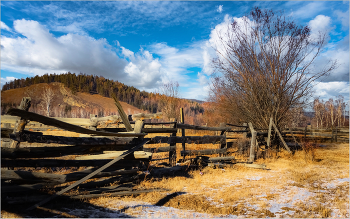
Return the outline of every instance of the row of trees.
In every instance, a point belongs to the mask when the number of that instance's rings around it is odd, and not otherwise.
[[[316,125],[317,128],[327,128],[332,127],[332,128],[337,126],[340,127],[345,125],[347,119],[346,118],[346,104],[344,101],[344,97],[340,95],[334,101],[332,97],[327,101],[320,100],[319,98],[315,98],[314,102],[313,103],[313,107],[315,114],[314,118]]]

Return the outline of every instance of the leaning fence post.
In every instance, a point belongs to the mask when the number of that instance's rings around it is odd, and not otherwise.
[[[251,122],[249,122],[249,127],[252,135],[251,142],[250,153],[249,162],[254,162],[255,156],[256,139],[257,133],[254,129]]]
[[[27,125],[27,120],[25,119],[20,118],[16,121],[12,135],[13,134],[14,134],[18,137],[20,137],[20,136],[24,130],[26,123]],[[23,110],[28,111],[31,105],[31,98],[29,97],[23,97],[19,107],[17,108]],[[11,140],[10,147],[11,148],[18,148],[20,144],[20,142],[15,140]]]

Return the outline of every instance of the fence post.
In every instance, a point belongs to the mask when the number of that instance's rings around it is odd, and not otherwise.
[[[183,108],[180,108],[180,115],[181,121],[180,121],[183,125],[184,123],[184,115]],[[185,145],[187,144],[184,142],[182,142],[182,151],[185,151],[186,149]],[[185,137],[185,129],[180,130],[182,131],[182,137]],[[183,153],[183,163],[185,160],[185,153]]]
[[[335,127],[335,142],[337,142],[337,128],[339,127]]]
[[[226,131],[221,131],[221,136],[225,136],[225,141],[221,141],[220,149],[226,148],[227,150],[227,144],[226,135]],[[226,123],[220,123],[220,127],[226,127]],[[224,155],[223,153],[222,156],[226,155],[227,151]]]
[[[17,135],[15,136],[20,136],[24,130],[26,123],[27,125],[27,120],[25,119],[20,118],[16,121],[12,135],[13,134]],[[31,98],[29,97],[23,97],[19,107],[18,108],[22,110],[28,111],[31,105]],[[13,140],[11,140],[10,147],[11,148],[18,148],[20,144],[20,142]]]
[[[169,164],[172,166],[176,165],[176,141],[175,143],[171,143],[170,146],[171,148],[171,146],[175,146],[175,150],[170,150],[169,153]],[[177,123],[175,122],[177,122],[176,118],[172,118],[169,120],[174,122],[173,128],[177,128]],[[170,136],[175,136],[176,138],[177,131],[173,133],[172,132]]]
[[[248,123],[252,136],[251,139],[250,153],[249,162],[254,162],[255,158],[255,154],[256,140],[257,133],[254,129],[251,122]]]

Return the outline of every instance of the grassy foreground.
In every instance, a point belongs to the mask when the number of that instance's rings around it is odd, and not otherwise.
[[[349,217],[349,144],[328,144],[317,149],[313,160],[302,151],[298,151],[293,155],[289,155],[283,152],[279,153],[277,157],[265,160],[258,160],[257,163],[265,163],[269,170],[253,169],[242,167],[238,167],[222,169],[212,169],[208,167],[201,171],[191,171],[188,176],[180,176],[165,178],[158,180],[152,180],[143,181],[138,187],[143,189],[148,188],[166,188],[172,190],[167,193],[149,193],[135,197],[111,198],[106,197],[89,200],[89,203],[109,209],[121,210],[125,213],[132,216],[145,216],[140,214],[143,205],[135,205],[135,202],[140,202],[186,210],[207,214],[207,217],[283,217],[302,218]],[[177,217],[188,217],[188,215],[178,214]],[[119,205],[115,204],[117,198]],[[167,217],[162,213],[161,217]]]

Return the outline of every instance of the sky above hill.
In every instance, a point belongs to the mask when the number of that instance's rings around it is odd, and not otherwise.
[[[342,95],[349,101],[349,1],[256,1],[208,1],[204,2],[188,1],[181,2],[159,1],[112,1],[108,2],[94,1],[85,2],[77,1],[45,1],[41,2],[29,1],[1,1],[1,85],[10,80],[46,74],[67,72],[99,75],[148,91],[156,91],[159,86],[170,81],[179,81],[181,98],[206,100],[212,73],[211,60],[215,55],[211,43],[215,30],[231,21],[243,16],[257,5],[263,9],[284,10],[285,14],[292,16],[297,24],[310,26],[312,32],[325,31],[328,37],[328,43],[315,64],[320,66],[331,59],[336,59],[339,66],[332,74],[315,85],[315,96],[325,99]]]

